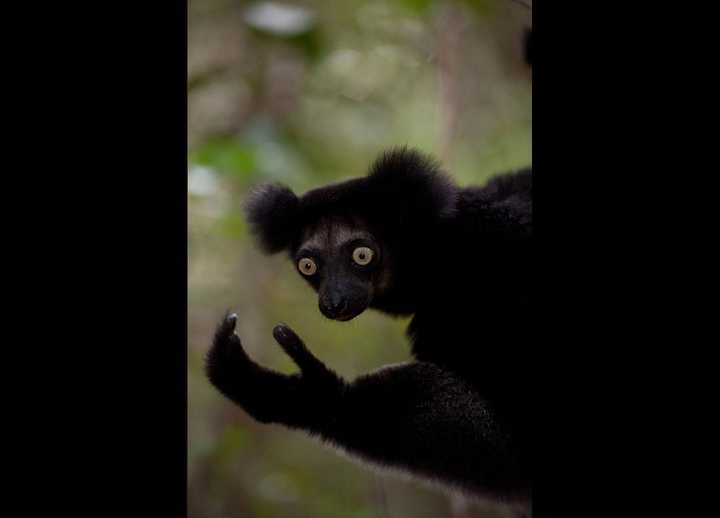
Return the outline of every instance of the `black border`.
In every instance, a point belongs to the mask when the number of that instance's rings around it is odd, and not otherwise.
[[[23,110],[21,126],[8,125],[30,145],[11,150],[20,163],[7,169],[24,171],[27,191],[14,191],[14,225],[21,228],[23,270],[13,270],[23,286],[12,304],[26,316],[15,351],[26,358],[6,361],[18,379],[13,381],[22,417],[8,418],[9,428],[21,431],[13,446],[23,457],[17,468],[5,472],[29,482],[30,495],[22,501],[23,508],[48,506],[53,515],[62,509],[75,516],[187,516],[187,3],[179,1],[126,5],[64,6],[28,13],[27,23],[17,22],[32,38],[24,38],[23,68],[14,75],[26,97],[16,102]]]

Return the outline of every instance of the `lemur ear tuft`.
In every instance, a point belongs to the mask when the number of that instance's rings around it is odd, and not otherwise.
[[[458,190],[454,183],[442,170],[441,165],[430,156],[406,147],[389,149],[379,157],[370,168],[369,178],[376,192],[374,196],[378,205],[384,203],[397,221],[407,221],[420,222],[427,219],[434,219],[452,214],[455,208]]]
[[[244,209],[252,233],[256,236],[263,251],[267,253],[276,253],[288,247],[293,239],[297,228],[297,216],[299,204],[298,198],[288,187],[278,184],[263,184],[254,188],[250,193],[244,205]]]

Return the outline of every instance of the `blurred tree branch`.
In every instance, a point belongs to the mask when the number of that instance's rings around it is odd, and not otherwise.
[[[532,9],[532,3],[528,1],[522,0],[510,0],[513,2],[521,5],[529,9]]]

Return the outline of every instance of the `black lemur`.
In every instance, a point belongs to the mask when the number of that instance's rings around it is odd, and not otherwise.
[[[310,191],[299,197],[283,185],[261,185],[246,202],[247,219],[262,248],[268,253],[287,252],[300,274],[319,294],[319,309],[327,318],[346,321],[371,308],[393,315],[413,315],[408,330],[414,362],[387,366],[351,381],[341,378],[313,354],[289,327],[280,324],[273,331],[274,338],[299,367],[298,374],[286,375],[263,368],[247,356],[235,331],[236,315],[227,316],[218,328],[206,364],[211,383],[258,421],[302,429],[366,461],[406,471],[475,494],[521,503],[530,501],[531,483],[529,398],[531,317],[532,207],[530,169],[494,178],[483,187],[459,188],[430,157],[405,148],[387,151],[372,166],[368,175]]]

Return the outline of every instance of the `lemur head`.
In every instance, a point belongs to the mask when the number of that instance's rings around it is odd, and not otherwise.
[[[286,185],[265,184],[253,189],[244,207],[251,229],[265,253],[288,252],[299,273],[318,293],[320,311],[329,319],[349,321],[370,306],[396,313],[411,313],[414,309],[414,274],[422,264],[430,243],[424,242],[433,226],[454,211],[457,189],[432,159],[415,151],[401,148],[385,152],[373,163],[367,176],[311,190],[298,198]]]

